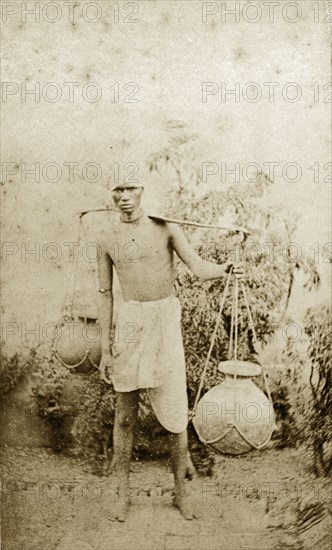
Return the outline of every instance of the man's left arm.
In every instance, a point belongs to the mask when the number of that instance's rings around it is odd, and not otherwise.
[[[210,262],[204,261],[195,251],[180,228],[176,224],[168,223],[169,234],[171,243],[173,248],[182,261],[183,261],[195,276],[207,280],[222,277],[229,272],[232,265],[233,267],[233,272],[240,277],[244,275],[244,270],[241,264],[228,261],[223,264],[217,264]]]

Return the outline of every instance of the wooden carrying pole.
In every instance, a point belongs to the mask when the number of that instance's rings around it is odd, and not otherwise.
[[[147,214],[149,218],[155,219],[171,223],[175,223],[181,225],[186,225],[203,228],[212,229],[216,229],[221,230],[227,232],[231,232],[240,233],[248,235],[249,231],[243,227],[223,227],[218,225],[212,224],[207,224],[199,222],[195,222],[190,220],[185,220],[163,216],[161,215]],[[91,212],[99,212],[108,211],[112,212],[114,211],[108,208],[104,208],[102,209],[96,209],[84,211],[80,213],[79,217],[81,218],[87,214]]]

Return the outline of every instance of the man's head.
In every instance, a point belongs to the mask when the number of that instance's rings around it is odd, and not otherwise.
[[[143,185],[134,183],[121,182],[113,185],[112,190],[112,196],[115,206],[122,212],[128,214],[136,210],[140,207],[142,192],[143,194]]]

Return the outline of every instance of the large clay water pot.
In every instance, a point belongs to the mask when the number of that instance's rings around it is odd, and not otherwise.
[[[262,370],[260,366],[254,363],[234,360],[220,363],[218,370],[226,375],[225,379],[206,393],[198,403],[193,421],[194,426],[201,441],[210,445],[216,452],[234,455],[244,454],[254,449],[261,449],[269,442],[274,429],[274,414],[272,402],[268,398],[257,386],[251,378],[261,375]]]
[[[64,320],[58,324],[54,334],[53,351],[62,364],[76,372],[88,372],[98,367],[101,357],[101,330],[95,319],[90,319],[76,318],[78,319]]]

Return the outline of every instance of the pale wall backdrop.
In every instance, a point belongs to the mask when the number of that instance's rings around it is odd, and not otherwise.
[[[276,201],[283,202],[285,214],[300,215],[295,239],[307,254],[312,246],[319,247],[319,266],[323,279],[322,289],[311,297],[297,285],[291,306],[293,313],[301,317],[306,306],[329,297],[328,264],[323,262],[322,249],[330,239],[330,167],[330,105],[327,100],[332,89],[324,85],[330,81],[329,64],[330,33],[322,2],[317,13],[309,1],[294,2],[302,9],[299,20],[292,23],[282,15],[283,0],[270,23],[266,2],[253,2],[262,9],[262,17],[254,24],[255,12],[248,10],[247,2],[239,2],[239,22],[231,15],[222,21],[223,3],[190,1],[141,1],[131,2],[76,2],[72,21],[66,2],[35,2],[41,11],[40,22],[35,15],[22,15],[20,2],[3,2],[2,25],[2,80],[7,84],[2,99],[2,184],[3,241],[7,243],[2,268],[2,320],[8,333],[8,322],[17,323],[19,329],[16,335],[6,335],[7,347],[13,349],[22,343],[22,330],[59,319],[72,264],[68,260],[68,248],[63,244],[77,240],[77,212],[81,209],[105,204],[110,200],[107,190],[112,162],[139,164],[139,176],[147,185],[150,202],[157,204],[167,190],[167,181],[149,176],[145,164],[150,155],[164,148],[177,126],[196,136],[195,145],[201,161],[232,164],[279,162],[281,166],[294,161],[301,165],[302,175],[298,182],[286,182],[278,168],[268,200],[272,206]],[[202,82],[213,82],[219,89],[224,81],[230,90],[237,82],[241,91],[247,82],[258,82],[263,92],[262,99],[254,103],[241,97],[237,103],[231,95],[222,103],[220,91],[202,101]],[[35,260],[32,255],[24,255],[24,242],[29,249],[39,242],[41,247],[50,242],[57,242],[62,252],[58,261]],[[42,172],[39,183],[31,173],[24,178],[24,162],[29,169],[38,162],[41,170],[49,163],[56,163],[63,169],[58,182],[45,181]],[[301,87],[302,97],[297,103],[284,100],[281,91],[288,82],[296,82]],[[81,171],[86,163],[97,163],[103,172],[97,183],[85,182]],[[277,82],[274,103],[268,100],[266,82]],[[86,277],[88,301],[93,308],[95,293],[92,281]],[[35,87],[40,84],[40,101],[32,95],[22,96],[22,90]],[[82,92],[93,95],[97,89],[103,93],[97,102],[88,102]],[[220,172],[209,179],[209,185],[221,186]],[[288,19],[296,19],[296,8],[290,6],[285,13]],[[70,181],[68,163],[76,163],[74,181]],[[75,82],[73,102],[69,97],[69,83]],[[136,102],[130,103],[123,101],[131,91]],[[321,169],[318,177],[310,167],[315,163]],[[57,179],[51,165],[47,177]],[[60,100],[52,102],[55,93],[61,94]],[[233,9],[236,3],[227,1],[227,6]],[[138,22],[125,21],[126,16]],[[204,22],[203,9],[208,11]]]

